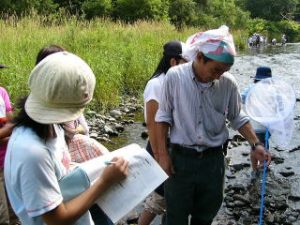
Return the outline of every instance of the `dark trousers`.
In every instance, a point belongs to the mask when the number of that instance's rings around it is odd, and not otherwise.
[[[189,149],[175,145],[171,145],[171,149],[170,153],[175,173],[165,183],[165,197],[167,206],[166,225],[188,225],[188,216],[191,215],[191,225],[210,225],[217,213],[221,205],[223,198],[224,176],[225,167],[224,166],[224,156],[222,147],[207,150],[203,153],[197,153],[194,149]]]

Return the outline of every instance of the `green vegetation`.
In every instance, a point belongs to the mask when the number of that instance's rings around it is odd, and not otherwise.
[[[17,22],[14,18],[4,21],[0,19],[0,30],[1,34],[6,34],[0,36],[0,62],[11,67],[7,69],[0,70],[1,81],[1,85],[7,88],[14,102],[18,96],[28,93],[27,79],[34,65],[36,55],[40,48],[50,44],[58,44],[80,56],[91,66],[97,78],[97,85],[93,105],[102,109],[109,107],[118,103],[120,99],[124,94],[137,95],[141,93],[147,80],[153,72],[159,61],[161,56],[162,46],[166,41],[174,39],[184,40],[190,35],[198,31],[194,28],[186,29],[180,32],[167,22],[139,22],[132,24],[116,23],[109,20],[104,20],[80,21],[75,18],[64,19],[62,18],[56,19],[51,22],[47,21],[48,17],[33,16],[35,17],[25,17]]]
[[[223,24],[228,25],[234,34],[236,46],[239,51],[245,48],[248,37],[254,33],[259,33],[268,37],[269,41],[273,38],[280,40],[282,33],[286,34],[289,42],[300,42],[300,0],[155,0],[17,0],[1,0],[0,17],[0,62],[12,66],[8,69],[0,70],[1,82],[10,92],[13,102],[19,96],[28,93],[27,80],[30,72],[34,65],[35,57],[40,48],[50,44],[58,44],[79,55],[89,63],[97,76],[97,86],[93,106],[99,109],[106,109],[117,104],[123,94],[139,95],[142,91],[147,80],[154,70],[159,60],[163,43],[173,39],[185,40],[190,35],[201,30],[216,28]]]

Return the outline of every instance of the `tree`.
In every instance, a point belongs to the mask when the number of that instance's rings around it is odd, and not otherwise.
[[[210,0],[205,8],[203,8],[202,13],[198,16],[197,21],[197,25],[203,26],[207,28],[216,28],[223,24],[225,24],[232,28],[242,28],[246,26],[247,22],[249,19],[249,13],[246,12],[236,5],[236,0]]]
[[[178,28],[176,29],[181,29],[186,25],[192,25],[195,19],[196,15],[195,10],[197,5],[196,4],[193,0],[175,0],[171,1],[169,9],[169,15],[171,22]]]
[[[278,21],[284,19],[293,19],[294,17],[294,13],[295,13],[297,9],[297,5],[299,4],[299,0],[249,0],[245,0],[245,5],[246,9],[250,11],[252,19],[257,17],[272,21]]]
[[[82,12],[82,4],[86,1],[84,0],[54,0],[55,2],[55,3],[59,4],[59,7],[65,8],[69,13],[74,15],[81,14]]]
[[[164,0],[116,0],[113,2],[114,6],[114,17],[117,19],[125,20],[127,22],[133,22],[140,19],[153,20],[166,19],[168,15],[168,1]]]
[[[44,15],[54,13],[57,8],[58,8],[58,4],[54,3],[53,0],[15,0],[17,1],[11,0],[1,0],[1,7],[0,12],[9,14],[11,13],[15,13],[18,15],[22,15],[30,13],[32,10],[36,10],[39,13]]]
[[[82,9],[85,14],[87,19],[90,19],[99,16],[103,17],[104,16],[109,16],[112,8],[112,5],[111,0],[86,0],[82,5]]]

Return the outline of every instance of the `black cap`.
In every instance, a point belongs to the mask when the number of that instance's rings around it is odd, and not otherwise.
[[[180,41],[177,41],[176,40],[168,42],[163,46],[164,50],[163,54],[169,56],[175,56],[173,57],[180,56],[181,58],[182,54],[182,45]]]
[[[8,67],[2,64],[0,64],[0,69],[4,68],[8,68]]]

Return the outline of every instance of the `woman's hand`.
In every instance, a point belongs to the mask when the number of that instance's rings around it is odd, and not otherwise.
[[[129,162],[120,157],[115,157],[110,161],[114,163],[109,165],[104,169],[104,170],[101,176],[102,182],[108,185],[111,185],[120,181],[126,178],[128,174],[128,166]]]

